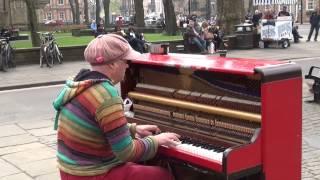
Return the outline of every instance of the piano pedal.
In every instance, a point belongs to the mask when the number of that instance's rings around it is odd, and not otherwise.
[[[188,167],[197,172],[204,174],[208,174],[211,173],[207,170],[200,168],[188,163],[185,163],[187,167]]]

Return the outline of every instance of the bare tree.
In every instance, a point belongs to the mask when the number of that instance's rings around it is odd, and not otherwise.
[[[210,19],[211,15],[211,0],[206,0],[206,19]]]
[[[135,14],[136,25],[139,27],[144,27],[145,25],[144,20],[144,16],[143,1],[141,0],[134,0]]]
[[[105,21],[104,25],[106,29],[110,24],[109,16],[110,14],[110,0],[105,0],[103,1],[105,16]]]
[[[251,0],[249,0],[249,7],[248,8],[252,15],[254,12],[253,5],[253,1]],[[320,2],[320,1],[319,0],[319,2]]]
[[[88,5],[88,0],[84,0],[84,16],[85,24],[89,24],[89,20]]]
[[[79,4],[79,0],[74,0],[75,4],[75,20],[76,24],[80,24],[80,13]]]
[[[69,0],[69,2],[71,9],[72,14],[72,18],[74,25],[76,22],[76,14],[75,9],[74,0]]]
[[[100,4],[100,0],[96,0],[95,3],[96,1],[96,23],[99,24],[100,20],[100,12],[101,8]]]
[[[239,24],[244,17],[244,15],[243,17],[244,11],[243,0],[217,0],[218,19],[218,23],[220,27],[222,27],[224,32],[227,34],[231,34],[234,28],[234,25]]]
[[[151,8],[151,12],[155,12],[155,0],[151,0],[151,4],[150,2]]]
[[[25,0],[26,6],[27,6],[27,10],[29,26],[31,34],[32,46],[35,47],[39,47],[40,43],[40,41],[39,34],[37,33],[39,28],[38,26],[38,22],[37,17],[35,3],[37,3],[33,0]]]
[[[167,34],[170,35],[176,35],[177,31],[176,17],[174,9],[174,6],[172,0],[165,0],[161,1],[163,2],[165,17],[165,29]]]

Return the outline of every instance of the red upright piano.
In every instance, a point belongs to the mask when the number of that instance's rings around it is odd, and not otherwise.
[[[172,54],[165,55],[143,54],[139,60],[131,61],[121,88],[122,98],[131,98],[133,105],[130,112],[126,113],[128,121],[140,124],[156,124],[164,131],[175,132],[181,135],[181,144],[175,148],[159,147],[158,158],[170,166],[177,179],[246,179],[281,180],[301,180],[302,116],[302,80],[300,67],[293,63],[278,61],[232,58],[227,58],[212,56],[185,54]]]

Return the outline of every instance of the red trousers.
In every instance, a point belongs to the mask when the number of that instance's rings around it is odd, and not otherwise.
[[[126,164],[116,167],[104,174],[95,176],[77,176],[68,174],[62,171],[60,171],[61,180],[151,180],[149,179],[156,180],[174,180],[173,176],[166,170],[160,167],[154,166],[148,166],[140,165],[132,163],[126,163]]]

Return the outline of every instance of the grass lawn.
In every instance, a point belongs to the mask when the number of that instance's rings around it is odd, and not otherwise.
[[[60,46],[62,47],[67,46],[71,46],[86,45],[95,37],[91,36],[87,36],[75,37],[70,34],[72,33],[56,33],[55,36],[56,39],[59,45]],[[181,40],[182,38],[182,36],[181,35],[173,36],[169,36],[162,34],[158,33],[160,34],[145,34],[145,39],[149,42],[164,41],[177,40]],[[11,42],[14,48],[31,48],[32,46],[29,32],[20,32],[20,34],[28,34],[30,40],[23,40],[13,41]]]

